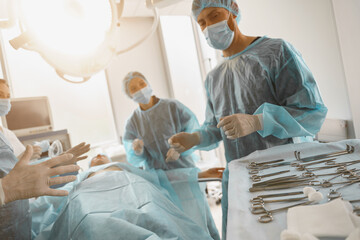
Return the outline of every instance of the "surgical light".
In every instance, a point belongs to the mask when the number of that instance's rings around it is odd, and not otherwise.
[[[124,7],[125,0],[15,0],[0,0],[6,3],[8,7],[12,9],[17,8],[13,15],[17,18],[14,22],[14,17],[8,21],[0,21],[0,27],[13,26],[16,21],[22,33],[19,36],[9,41],[15,49],[21,48],[38,52],[48,64],[55,68],[57,74],[66,81],[74,83],[81,83],[85,82],[94,74],[106,68],[114,56],[124,53],[138,46],[155,32],[159,23],[158,7],[165,7],[182,0],[143,0],[148,8],[153,10],[155,16],[153,26],[144,37],[127,48],[119,50],[120,45],[119,36],[120,18]],[[81,79],[81,81],[73,81],[74,78]]]

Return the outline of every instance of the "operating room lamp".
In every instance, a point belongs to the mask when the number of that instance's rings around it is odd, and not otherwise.
[[[155,32],[157,28],[159,20],[158,8],[166,7],[182,0],[143,0],[148,8],[154,11],[154,22],[152,28],[146,33],[144,37],[125,49],[120,49],[121,45],[119,38],[120,21],[124,7],[124,2],[133,0],[9,0],[0,0],[0,7],[4,13],[4,5],[8,9],[5,13],[9,16],[7,20],[1,20],[1,9],[0,12],[0,28],[17,27],[20,29],[20,35],[15,38],[10,40],[10,44],[16,49],[22,48],[32,51],[38,52],[45,61],[53,67],[58,75],[63,79],[69,82],[76,83],[82,83],[87,81],[94,74],[106,68],[110,62],[115,56],[128,51],[138,46]],[[69,80],[74,78],[82,80],[79,81]]]

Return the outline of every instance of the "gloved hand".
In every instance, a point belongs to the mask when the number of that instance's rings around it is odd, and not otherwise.
[[[220,118],[220,121],[217,126],[218,128],[222,128],[225,133],[226,134],[228,139],[234,139],[249,135],[250,134],[256,131],[262,130],[263,128],[261,123],[262,121],[262,115],[255,115],[243,114],[239,113],[237,114],[236,114]]]
[[[173,148],[179,153],[185,152],[195,146],[200,144],[200,135],[198,132],[192,133],[181,132],[174,135],[168,140],[169,145],[170,143],[171,148]]]
[[[170,162],[178,160],[180,156],[180,152],[179,154],[174,148],[170,148],[167,153],[166,158],[166,162]]]
[[[135,139],[132,144],[132,147],[136,155],[141,155],[143,152],[144,148],[144,144],[143,140],[139,139]]]
[[[69,193],[65,190],[51,189],[49,186],[66,183],[76,180],[76,176],[72,175],[68,176],[56,177],[50,178],[53,176],[77,171],[79,170],[79,166],[73,164],[64,166],[60,166],[67,162],[69,162],[75,157],[71,154],[65,154],[35,165],[29,165],[30,158],[33,154],[33,150],[32,146],[28,145],[23,155],[11,171],[1,181],[5,198],[5,203],[11,202],[16,200],[25,199],[46,195],[53,196],[65,196]]]
[[[33,154],[31,158],[31,160],[40,158],[41,154],[42,154],[42,150],[40,146],[33,145],[32,148],[33,146]]]
[[[198,173],[198,178],[222,178],[223,173],[225,169],[226,168],[210,168],[210,169]]]
[[[74,157],[67,162],[63,162],[62,165],[73,164],[77,162],[78,161],[86,159],[89,156],[81,156],[84,154],[90,151],[90,144],[85,144],[87,143],[83,142],[66,151],[65,154],[72,154],[73,156]]]

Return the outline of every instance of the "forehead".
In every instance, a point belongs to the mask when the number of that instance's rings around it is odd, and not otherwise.
[[[130,87],[133,85],[137,85],[141,83],[147,83],[141,78],[136,77],[132,79],[131,79],[128,85]]]
[[[209,8],[204,8],[200,13],[197,19],[197,21],[200,21],[209,16],[212,14],[217,13],[228,13],[228,10],[224,8],[220,7],[207,7]]]

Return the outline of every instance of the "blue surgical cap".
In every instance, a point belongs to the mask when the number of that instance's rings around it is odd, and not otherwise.
[[[241,18],[241,17],[238,5],[235,0],[193,0],[192,7],[192,14],[196,21],[199,15],[203,9],[211,7],[217,7],[224,8],[231,12],[231,13],[237,17],[236,20],[238,24]]]
[[[123,80],[123,90],[128,97],[132,99],[132,97],[128,89],[128,85],[132,79],[136,78],[140,78],[144,80],[147,84],[148,86],[149,84],[147,80],[144,75],[139,72],[133,71],[128,73]]]

